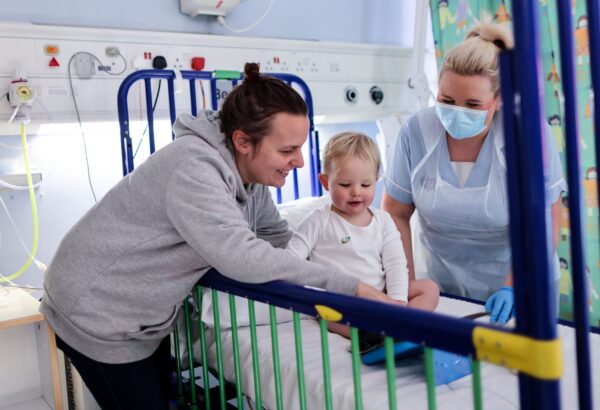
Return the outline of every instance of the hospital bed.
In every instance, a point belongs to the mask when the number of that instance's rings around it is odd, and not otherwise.
[[[574,262],[575,327],[557,325],[551,300],[543,202],[543,180],[539,124],[530,118],[539,118],[539,96],[535,87],[536,63],[515,65],[514,60],[529,61],[536,52],[535,34],[530,32],[525,17],[533,14],[534,2],[513,2],[516,42],[526,46],[502,57],[502,89],[505,113],[517,112],[513,95],[519,94],[523,107],[532,108],[532,115],[504,115],[508,137],[526,133],[534,137],[526,139],[507,138],[507,157],[515,158],[514,164],[508,164],[511,231],[517,317],[515,328],[501,328],[485,322],[460,319],[464,314],[481,311],[483,306],[473,301],[443,298],[437,313],[423,312],[279,282],[259,285],[241,284],[210,270],[201,280],[191,296],[183,302],[183,318],[173,335],[178,367],[178,399],[180,405],[192,408],[229,408],[233,406],[244,408],[246,398],[255,408],[340,408],[477,408],[588,409],[600,401],[600,388],[592,389],[592,375],[600,377],[599,361],[590,360],[590,347],[597,357],[600,347],[598,334],[589,334],[584,277]],[[124,174],[133,171],[133,145],[128,131],[127,94],[132,84],[141,80],[145,85],[149,128],[152,124],[151,79],[160,78],[168,82],[171,123],[175,120],[174,92],[176,80],[190,83],[191,114],[196,112],[196,81],[206,81],[212,88],[220,73],[214,72],[139,71],[125,79],[119,93],[119,108]],[[455,353],[471,359],[472,374],[445,385],[435,386],[434,349]],[[316,176],[319,169],[318,138],[313,125],[310,91],[302,80],[292,75],[276,75],[301,90],[308,104],[310,117],[309,160],[311,195],[320,194]],[[358,328],[384,335],[385,364],[371,367],[361,365],[358,351]],[[394,362],[394,337],[424,345],[423,359]],[[351,341],[327,333],[327,320],[351,324]],[[568,155],[570,196],[577,200],[578,174],[576,159]],[[576,137],[567,132],[567,151],[576,152]],[[582,244],[573,242],[573,259],[582,258]],[[298,179],[296,173],[292,178],[294,197],[298,199]],[[210,385],[210,372],[219,380],[216,387]],[[241,78],[228,71],[228,79],[235,83]],[[572,224],[577,225],[579,215],[571,214]],[[204,322],[195,320],[205,308]],[[275,196],[280,203],[283,195],[279,189]],[[217,98],[211,98],[213,110],[217,108]],[[220,316],[230,314],[222,323]],[[576,203],[570,209],[576,213]]]
[[[322,359],[321,335],[318,321],[311,319],[300,320],[301,326],[306,409],[325,408]],[[328,334],[332,409],[357,409],[354,385],[350,341],[336,334]],[[509,369],[482,362],[480,371],[481,401],[484,409],[519,409],[518,378]],[[395,369],[395,395],[398,408],[415,409],[428,409],[427,395],[428,391],[423,360],[417,359],[407,359],[397,362]],[[294,322],[278,323],[279,364],[281,376],[282,407],[286,409],[299,409],[300,405],[294,338]],[[270,325],[265,324],[256,326],[262,402],[264,408],[278,409],[274,378]],[[368,366],[361,363],[362,408],[375,410],[389,408],[385,365]],[[574,352],[575,341],[573,328],[566,326],[559,326],[559,336],[562,340],[565,365],[561,386],[562,409],[576,408],[577,403],[576,372]],[[469,375],[451,383],[437,386],[435,391],[438,409],[457,409],[478,408],[473,404],[473,376]],[[238,338],[242,390],[245,395],[255,400],[252,359],[252,341],[249,325],[238,329]],[[461,317],[484,310],[483,306],[444,296],[436,312],[457,317]],[[226,358],[233,358],[233,333],[231,328],[220,329],[221,355]],[[208,327],[206,335],[207,360],[216,370],[217,358],[217,349],[213,327]],[[223,365],[224,379],[231,381],[237,380],[232,360],[224,360]],[[593,355],[600,355],[600,335],[592,334]],[[592,361],[593,374],[600,377],[600,361]],[[194,345],[194,357],[201,360],[200,343]],[[594,400],[600,400],[600,391],[596,388]],[[483,317],[480,323],[488,323],[488,317]],[[221,303],[221,311],[230,307]],[[442,338],[444,333],[440,332],[437,336]]]

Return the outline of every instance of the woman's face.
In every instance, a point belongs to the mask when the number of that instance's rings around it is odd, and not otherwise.
[[[445,104],[452,105],[478,110],[487,110],[487,116],[485,122],[487,130],[492,120],[494,113],[500,109],[499,98],[494,96],[491,79],[487,76],[479,75],[471,75],[467,76],[457,74],[451,71],[444,71],[440,77],[437,101]]]
[[[253,144],[245,133],[239,130],[235,131],[233,135],[234,146],[236,151],[236,161],[243,183],[257,183],[277,187],[282,187],[288,174],[292,169],[303,167],[304,163],[301,148],[307,139],[309,130],[309,119],[303,115],[280,113],[273,116],[271,124],[271,130],[258,144]]]

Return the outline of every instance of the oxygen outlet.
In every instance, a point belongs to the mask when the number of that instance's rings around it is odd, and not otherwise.
[[[351,104],[355,104],[357,102],[358,98],[358,92],[355,87],[351,86],[347,86],[344,92],[344,96],[347,103]]]
[[[378,86],[373,86],[370,90],[370,96],[373,103],[377,105],[381,103],[384,97],[384,93],[382,89]]]

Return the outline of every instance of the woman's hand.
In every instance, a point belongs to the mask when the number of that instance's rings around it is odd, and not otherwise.
[[[373,287],[363,282],[359,282],[359,285],[356,292],[356,296],[377,301],[387,303],[395,303],[396,301],[384,293],[379,291]]]
[[[485,305],[486,311],[490,312],[490,322],[497,322],[500,324],[504,324],[514,316],[514,289],[510,286],[504,286],[488,298]]]

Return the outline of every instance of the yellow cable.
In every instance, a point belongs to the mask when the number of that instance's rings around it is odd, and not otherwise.
[[[29,162],[26,138],[26,131],[25,124],[21,122],[21,138],[28,188],[31,206],[33,223],[33,245],[27,261],[17,272],[7,276],[0,277],[0,283],[11,281],[21,276],[29,267],[32,263],[36,253],[37,253],[38,241],[38,216],[35,196]]]

